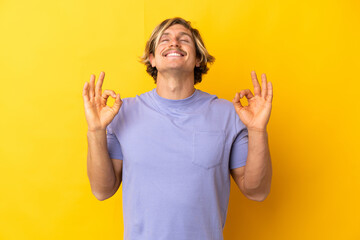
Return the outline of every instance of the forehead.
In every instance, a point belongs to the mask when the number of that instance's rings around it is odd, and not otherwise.
[[[180,24],[174,24],[168,28],[163,32],[162,36],[167,35],[189,35],[187,36],[191,37],[191,31],[182,25]]]

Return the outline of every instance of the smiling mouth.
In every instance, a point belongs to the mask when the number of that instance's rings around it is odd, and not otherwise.
[[[186,54],[178,50],[170,50],[162,56],[167,57],[184,57],[185,55]]]
[[[183,57],[183,55],[176,53],[170,53],[166,55],[164,56],[166,57]]]

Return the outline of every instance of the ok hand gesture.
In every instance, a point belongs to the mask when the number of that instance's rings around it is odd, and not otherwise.
[[[111,122],[118,112],[122,104],[122,100],[120,99],[120,95],[115,93],[113,90],[105,90],[102,94],[102,86],[104,79],[105,73],[101,72],[97,83],[95,88],[95,75],[92,74],[90,78],[90,85],[86,81],[82,93],[83,97],[85,110],[85,114],[88,126],[88,130],[90,131],[105,130],[108,124]],[[112,107],[106,105],[109,95],[116,99]]]
[[[267,82],[266,75],[262,73],[262,90],[257,79],[256,73],[253,71],[251,72],[252,82],[254,87],[254,91],[255,97],[249,89],[243,90],[236,94],[233,100],[233,104],[236,111],[240,119],[245,125],[249,131],[253,130],[258,131],[266,131],[266,127],[269,120],[272,106],[272,99],[273,93],[272,86],[271,82]],[[242,106],[240,99],[245,95],[248,101],[248,106]]]

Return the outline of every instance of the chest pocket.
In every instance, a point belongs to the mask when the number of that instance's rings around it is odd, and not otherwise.
[[[223,157],[225,141],[225,135],[224,131],[195,131],[193,137],[193,157],[192,162],[197,165],[206,169],[212,168],[221,164]]]

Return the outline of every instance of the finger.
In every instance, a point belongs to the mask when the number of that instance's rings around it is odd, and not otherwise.
[[[89,86],[88,82],[85,82],[83,89],[83,91],[82,95],[85,102],[91,100],[89,99],[88,90]]]
[[[261,97],[266,98],[267,92],[267,82],[266,75],[263,73],[261,77],[262,79],[262,86],[261,86],[262,88],[261,93]]]
[[[250,90],[251,89],[244,89],[246,90],[241,90],[240,93],[240,100],[244,95],[248,100],[251,99],[253,96],[254,98],[254,96]]]
[[[95,97],[94,87],[95,83],[95,76],[93,73],[90,78],[90,86],[89,95],[90,99]]]
[[[255,96],[260,96],[261,94],[261,88],[259,83],[257,79],[257,77],[255,71],[252,71],[251,73],[252,81],[254,88],[254,92]]]
[[[112,90],[104,90],[104,91],[101,96],[101,106],[105,106],[107,102],[109,96],[113,96],[111,97],[116,98],[116,93]]]
[[[119,110],[122,104],[122,101],[120,97],[120,94],[117,94],[116,97],[116,99],[113,106],[112,107],[115,111],[116,114]]]
[[[270,82],[268,82],[267,87],[268,88],[266,100],[268,102],[272,102],[273,96],[273,90],[272,83]]]
[[[102,93],[102,86],[104,79],[105,73],[102,71],[99,76],[98,82],[97,82],[95,90],[95,96],[100,96],[102,95],[101,91]]]
[[[243,107],[240,101],[240,93],[236,93],[234,98],[233,100],[233,104],[236,110],[239,110],[243,108]]]

